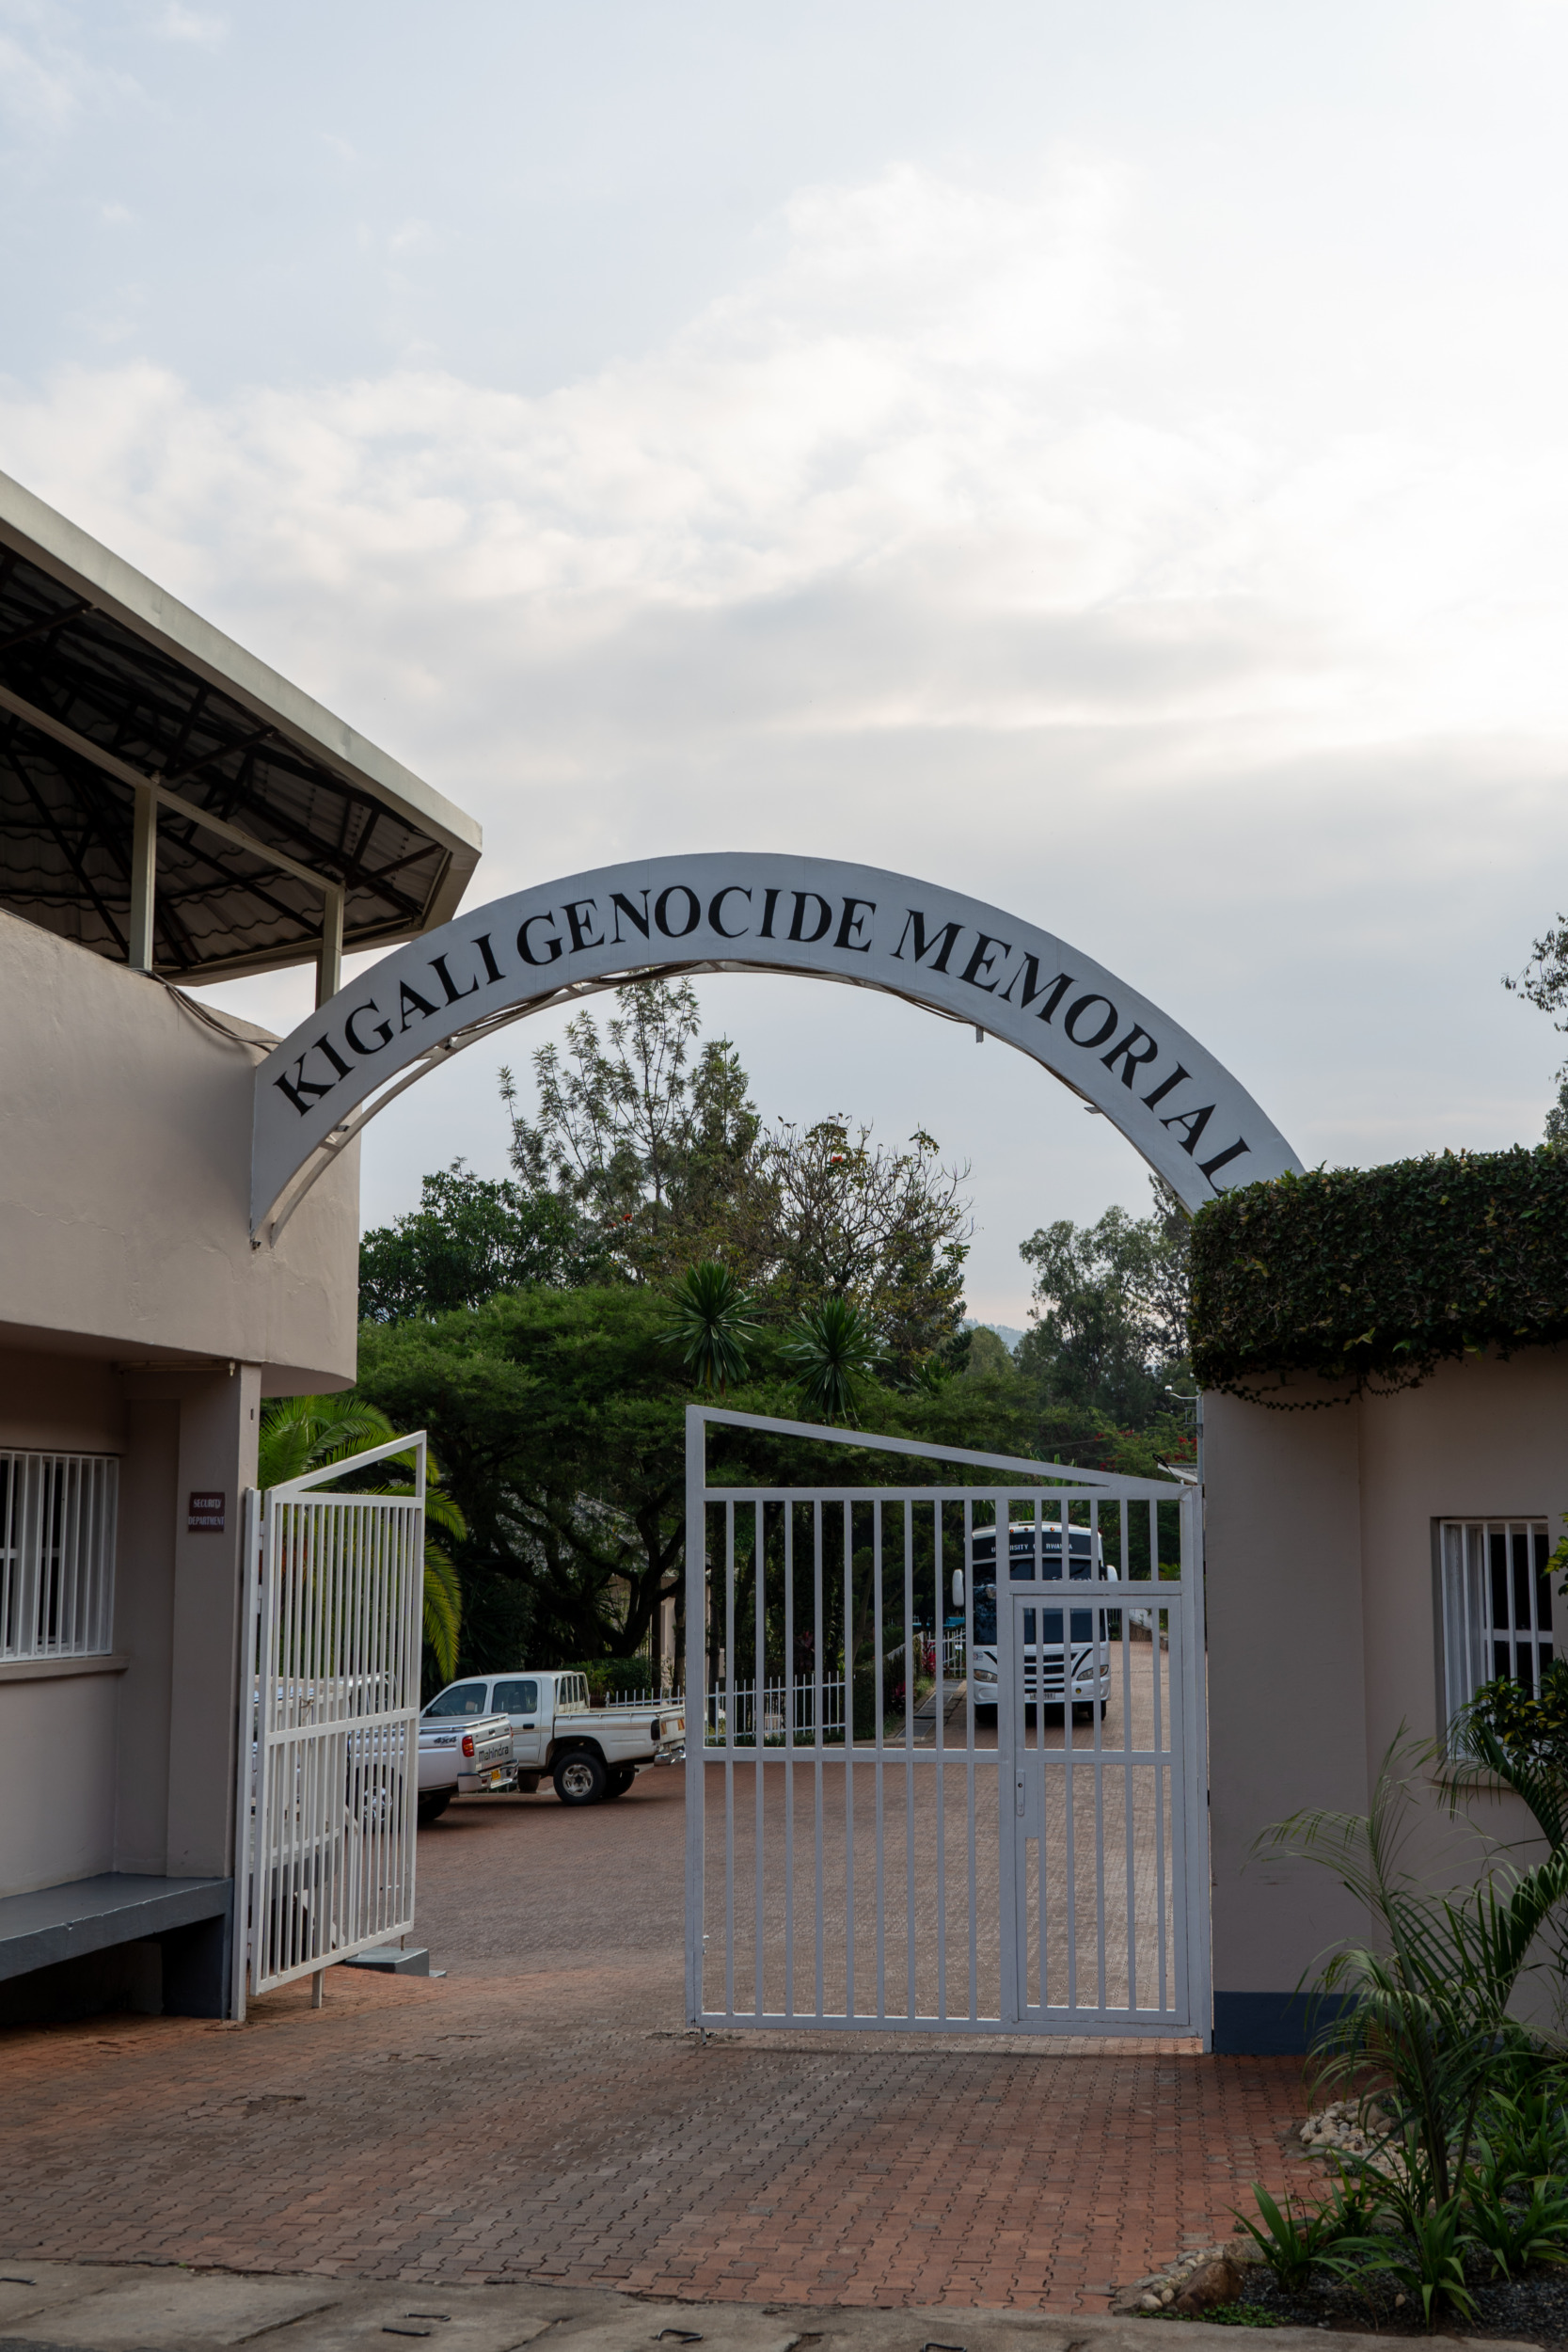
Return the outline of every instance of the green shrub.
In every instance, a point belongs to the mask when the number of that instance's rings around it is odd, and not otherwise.
[[[1323,1987],[1343,1997],[1314,2036],[1321,2083],[1337,2083],[1367,2103],[1378,2096],[1384,2142],[1433,2205],[1447,2205],[1466,2168],[1483,2101],[1513,2088],[1532,2042],[1507,2011],[1537,1936],[1568,1894],[1568,1851],[1558,1851],[1527,1871],[1500,1863],[1478,1885],[1449,1895],[1428,1893],[1402,1867],[1403,1847],[1416,1818],[1401,1764],[1418,1768],[1431,1760],[1430,1748],[1401,1737],[1383,1758],[1369,1816],[1305,1812],[1265,1833],[1259,1846],[1319,1861],[1328,1867],[1367,1911],[1370,1939],[1338,1951],[1323,1971]]]
[[[1306,2286],[1312,2265],[1327,2252],[1338,2234],[1333,2211],[1325,2205],[1311,2210],[1287,2198],[1283,2207],[1258,2183],[1252,2185],[1260,2219],[1259,2223],[1238,2212],[1235,2216],[1239,2228],[1251,2237],[1282,2290],[1291,2294]]]
[[[1342,2160],[1336,2160],[1336,2179],[1328,2199],[1322,2210],[1330,2217],[1337,2239],[1366,2237],[1381,2222],[1386,2208],[1386,2178],[1374,2168],[1350,2166]]]
[[[1368,1169],[1320,1170],[1235,1188],[1201,1209],[1193,1225],[1192,1360],[1200,1385],[1282,1406],[1297,1401],[1259,1391],[1259,1382],[1291,1371],[1351,1384],[1346,1393],[1409,1387],[1429,1376],[1439,1361],[1494,1347],[1501,1353],[1568,1340],[1568,1152],[1544,1146],[1490,1154],[1444,1153]]]
[[[1539,1935],[1568,1900],[1568,1849],[1559,1846],[1527,1870],[1497,1861],[1479,1884],[1449,1895],[1429,1893],[1401,1865],[1413,1813],[1402,1764],[1420,1768],[1444,1759],[1432,1747],[1400,1737],[1385,1756],[1368,1816],[1304,1813],[1264,1834],[1259,1847],[1323,1862],[1366,1910],[1369,1940],[1342,1947],[1323,1970],[1322,1988],[1343,1998],[1315,2034],[1318,2086],[1337,2084],[1354,2095],[1375,2145],[1357,2166],[1339,2161],[1335,2188],[1312,2209],[1284,2210],[1255,2187],[1261,2222],[1241,2221],[1283,2286],[1303,2285],[1316,2259],[1354,2284],[1389,2279],[1418,2303],[1429,2330],[1446,2307],[1474,2316],[1466,2262],[1482,2255],[1505,2278],[1534,2265],[1568,2263],[1568,2131],[1556,2057],[1507,2012]],[[1475,1723],[1493,1720],[1485,1710],[1469,1724],[1468,1756],[1477,1756]]]
[[[611,1698],[622,1692],[654,1689],[657,1683],[657,1677],[645,1654],[627,1658],[601,1659],[578,1663],[564,1670],[580,1674],[587,1682],[591,1698]]]
[[[1466,2186],[1468,2235],[1490,2255],[1495,2273],[1508,2279],[1535,2265],[1568,2263],[1568,2201],[1560,2183],[1540,2177],[1530,2182],[1527,2197],[1511,2196],[1473,2179]]]
[[[1553,1851],[1568,1844],[1568,1661],[1553,1658],[1542,1669],[1539,1695],[1531,1693],[1510,1676],[1486,1683],[1455,1720],[1449,1738],[1454,1752],[1445,1775],[1454,1807],[1465,1789],[1497,1779],[1521,1796]],[[1549,1565],[1568,1566],[1561,1545]]]
[[[1476,2302],[1466,2283],[1465,2259],[1468,2239],[1466,2200],[1458,2192],[1432,2202],[1425,2186],[1402,2188],[1391,2183],[1388,2201],[1401,2224],[1400,2236],[1373,2236],[1343,2243],[1330,2266],[1357,2281],[1386,2275],[1420,2306],[1425,2326],[1431,2331],[1444,2304],[1450,2304],[1467,2317],[1473,2315]]]

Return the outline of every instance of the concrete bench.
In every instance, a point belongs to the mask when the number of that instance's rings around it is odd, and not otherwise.
[[[230,1880],[106,1873],[0,1899],[0,1982],[25,1978],[34,1981],[0,1998],[0,2020],[88,2013],[95,2008],[130,2007],[173,2014],[218,2017],[227,2013],[232,1897]],[[149,1963],[157,1947],[157,1966],[129,1967],[125,1948],[134,1946]],[[119,1964],[90,1965],[93,1955],[119,1954]],[[59,1971],[53,1979],[37,1976],[40,1971]]]

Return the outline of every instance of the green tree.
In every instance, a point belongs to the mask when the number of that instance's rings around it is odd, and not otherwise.
[[[1502,986],[1551,1016],[1556,1029],[1568,1032],[1568,917],[1560,912],[1553,926],[1533,943],[1530,960],[1521,974],[1503,977]],[[1568,1064],[1557,1073],[1557,1095],[1545,1115],[1544,1140],[1559,1148],[1568,1145]]]
[[[530,1194],[556,1196],[578,1212],[625,1277],[650,1281],[709,1255],[729,1255],[721,1246],[737,1198],[755,1178],[751,1157],[760,1124],[737,1055],[728,1039],[698,1042],[699,1009],[690,983],[654,980],[623,986],[604,1033],[587,1010],[567,1025],[565,1055],[550,1043],[532,1056],[538,1109],[531,1122],[521,1113],[511,1071],[500,1073],[501,1094],[511,1119],[513,1165]]]
[[[918,1130],[902,1151],[874,1143],[870,1129],[841,1115],[803,1128],[788,1121],[763,1128],[737,1052],[728,1039],[700,1041],[697,998],[688,982],[646,981],[617,990],[617,1010],[603,1032],[586,1010],[568,1025],[565,1054],[549,1044],[533,1056],[538,1108],[531,1121],[521,1113],[511,1072],[501,1072],[501,1090],[512,1122],[512,1161],[525,1193],[565,1200],[620,1276],[640,1282],[672,1281],[691,1265],[715,1261],[757,1293],[760,1312],[788,1320],[841,1298],[868,1318],[888,1359],[908,1370],[953,1337],[961,1316],[963,1270],[972,1221],[962,1189],[968,1170],[943,1167],[931,1136]]]
[[[659,1604],[684,1595],[684,1408],[703,1393],[668,1343],[669,1295],[639,1283],[561,1291],[539,1286],[437,1318],[362,1327],[359,1396],[402,1427],[427,1426],[467,1526],[458,1554],[465,1595],[461,1672],[631,1658],[642,1651]],[[854,1393],[854,1420],[863,1430],[992,1453],[1154,1475],[1184,1447],[1185,1432],[1177,1417],[1129,1432],[1096,1411],[1050,1400],[1014,1366],[990,1373],[900,1386],[863,1371]],[[839,1481],[849,1472],[842,1451],[729,1428],[714,1431],[709,1465],[719,1479]],[[743,1412],[800,1419],[797,1368],[785,1359],[786,1332],[775,1325],[757,1327],[743,1385],[731,1386],[726,1402]],[[880,1479],[887,1464],[879,1456],[865,1470]]]
[[[430,1428],[468,1526],[460,1556],[469,1605],[514,1646],[501,1664],[632,1656],[643,1647],[657,1606],[679,1590],[684,1503],[684,1408],[691,1391],[665,1342],[669,1300],[641,1284],[567,1290],[536,1288],[431,1321],[363,1327],[358,1391],[397,1421]],[[467,1663],[487,1663],[467,1648]]]
[[[967,1348],[962,1367],[963,1376],[972,1379],[1004,1379],[1015,1373],[1017,1368],[1011,1350],[995,1331],[986,1327],[974,1327],[967,1335]]]
[[[870,1128],[841,1116],[803,1130],[784,1124],[762,1137],[757,1153],[768,1179],[759,1191],[769,1219],[755,1246],[762,1271],[782,1311],[807,1314],[834,1299],[855,1308],[875,1332],[879,1351],[895,1366],[909,1369],[956,1336],[962,1315],[963,1272],[973,1223],[962,1189],[969,1169],[942,1167],[935,1140],[918,1129],[903,1152],[874,1144]]]
[[[1139,1220],[1114,1205],[1091,1227],[1059,1219],[1021,1244],[1021,1254],[1035,1273],[1034,1320],[1018,1349],[1019,1369],[1053,1401],[1103,1412],[1124,1426],[1146,1427],[1170,1409],[1166,1391],[1185,1371],[1187,1352],[1188,1226],[1184,1213],[1156,1179],[1156,1214]]]
[[[352,1391],[278,1399],[264,1406],[259,1436],[258,1485],[263,1491],[337,1463],[351,1476],[356,1456],[392,1440],[399,1433],[373,1403]],[[455,1675],[462,1613],[462,1594],[458,1573],[446,1545],[462,1542],[467,1533],[462,1508],[441,1486],[439,1470],[427,1445],[423,1584],[423,1641],[439,1681],[449,1682]],[[391,1496],[410,1493],[413,1482],[412,1457],[395,1457],[373,1467],[380,1474],[377,1483],[366,1485],[364,1472],[354,1479],[352,1491]]]
[[[563,1195],[481,1178],[458,1158],[448,1170],[423,1177],[420,1208],[365,1234],[360,1248],[360,1312],[366,1320],[386,1321],[441,1314],[534,1283],[571,1285],[603,1270],[605,1252]]]

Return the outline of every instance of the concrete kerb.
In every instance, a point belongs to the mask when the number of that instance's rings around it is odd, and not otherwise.
[[[658,2301],[600,2289],[562,2288],[541,2283],[449,2285],[438,2288],[341,2279],[323,2274],[255,2274],[169,2265],[74,2265],[8,2259],[0,2266],[0,2352],[185,2352],[256,2344],[289,2352],[399,2352],[403,2344],[428,2340],[442,2352],[508,2352],[547,2337],[550,2352],[677,2352],[699,2342],[706,2352],[1152,2352],[1149,2320],[951,2306],[922,2310]],[[1183,2323],[1182,2352],[1233,2352],[1233,2331],[1196,2321]],[[1318,2330],[1284,2328],[1270,2332],[1276,2352],[1303,2352],[1317,2344]],[[1386,2352],[1387,2338],[1337,2333],[1337,2352]],[[1536,2352],[1536,2347],[1497,2339],[1488,2352]],[[1436,2335],[1426,2342],[1456,2352],[1460,2339]]]

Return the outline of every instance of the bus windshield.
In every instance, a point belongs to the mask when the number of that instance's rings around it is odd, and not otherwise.
[[[973,1640],[978,1647],[994,1647],[997,1641],[996,1584],[994,1580],[995,1534],[991,1532],[975,1534],[972,1546],[973,1604]],[[1035,1581],[1037,1572],[1047,1581],[1061,1579],[1061,1530],[1039,1530],[1039,1553],[1037,1570],[1037,1531],[1032,1528],[1013,1528],[1009,1547],[1010,1578],[1015,1582]],[[1093,1574],[1101,1546],[1088,1530],[1069,1529],[1069,1578],[1085,1580]],[[1041,1612],[1039,1640],[1059,1645],[1063,1638],[1063,1613],[1057,1609]],[[1091,1640],[1090,1611],[1072,1611],[1071,1640]],[[1025,1619],[1024,1640],[1036,1640],[1033,1611]]]

